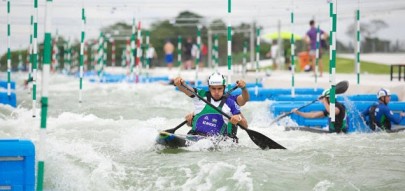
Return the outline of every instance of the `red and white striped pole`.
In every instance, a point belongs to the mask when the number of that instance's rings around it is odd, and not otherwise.
[[[137,44],[136,61],[136,72],[135,70],[136,76],[135,83],[138,83],[139,81],[139,76],[140,66],[139,62],[140,64],[141,48],[141,23],[139,20],[138,24],[137,33],[136,45]]]
[[[57,47],[56,43],[56,39],[55,37],[52,41],[52,57],[51,72],[53,72],[53,74],[56,70],[56,66],[57,62],[56,57]]]
[[[126,53],[125,51],[126,58],[127,74],[133,75],[131,73],[130,67],[131,59],[131,53],[130,38],[127,38],[126,41]]]

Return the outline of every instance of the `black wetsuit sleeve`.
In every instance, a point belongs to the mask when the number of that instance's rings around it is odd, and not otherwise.
[[[329,112],[327,110],[323,110],[323,115],[326,116],[324,117],[329,116]]]

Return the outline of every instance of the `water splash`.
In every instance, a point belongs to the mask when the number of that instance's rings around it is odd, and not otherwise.
[[[354,102],[354,101],[349,100],[349,99],[347,96],[343,95],[344,103],[348,117],[348,125],[349,127],[348,132],[352,133],[353,132],[364,133],[368,133],[372,132],[364,120],[361,114],[361,113]]]

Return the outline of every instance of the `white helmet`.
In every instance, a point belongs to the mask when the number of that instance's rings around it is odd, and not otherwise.
[[[390,96],[391,95],[390,90],[383,88],[381,88],[377,93],[377,97],[378,99],[384,96]]]
[[[212,74],[211,74],[208,79],[208,84],[209,86],[214,85],[225,85],[226,81],[223,75],[217,72],[216,72]]]

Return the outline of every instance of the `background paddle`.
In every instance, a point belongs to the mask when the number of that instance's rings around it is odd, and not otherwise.
[[[341,94],[346,92],[348,88],[349,84],[347,80],[339,82],[336,86],[336,94]],[[274,119],[270,125],[270,126],[277,122],[283,118],[292,114],[293,112],[291,111],[286,113],[285,113],[279,116],[275,119]],[[315,100],[314,100],[311,102],[296,109],[299,110],[312,104],[316,102],[320,99],[324,97],[322,96]]]
[[[238,124],[236,125],[247,132],[252,141],[262,149],[287,149],[276,142],[271,139],[260,133],[249,129],[243,126],[243,125]],[[227,114],[222,111],[203,98],[195,92],[191,90],[186,86],[183,84],[180,85],[183,87],[195,96],[197,97],[201,100],[229,119],[232,118]]]
[[[187,120],[184,121],[175,127],[175,128],[164,130],[164,132],[172,133],[172,134],[181,127],[187,123]],[[235,86],[226,93],[225,96],[229,96],[231,92],[237,89],[238,87],[237,85]]]

